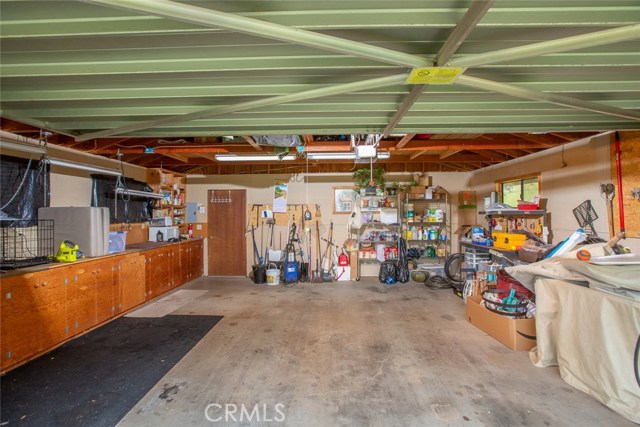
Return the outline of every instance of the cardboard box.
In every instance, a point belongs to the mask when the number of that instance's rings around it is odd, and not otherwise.
[[[412,194],[424,194],[426,190],[426,187],[422,185],[416,185],[418,186],[413,186],[409,188],[409,192]]]
[[[467,320],[472,324],[494,338],[513,350],[528,351],[536,345],[536,338],[535,319],[515,319],[492,312],[480,304],[482,297],[478,295],[467,297],[466,314]]]
[[[432,177],[429,175],[423,175],[419,177],[418,181],[419,185],[426,187],[428,187],[432,186]]]

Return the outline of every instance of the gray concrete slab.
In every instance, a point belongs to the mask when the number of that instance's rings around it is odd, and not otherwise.
[[[526,352],[514,352],[465,321],[463,302],[449,290],[431,290],[414,283],[385,286],[372,279],[353,282],[302,284],[289,288],[255,285],[246,279],[205,278],[186,284],[182,289],[203,289],[209,292],[178,309],[175,314],[224,315],[224,319],[140,401],[120,423],[120,427],[163,426],[463,426],[630,426],[635,425],[563,381],[556,368],[536,368],[530,362]]]

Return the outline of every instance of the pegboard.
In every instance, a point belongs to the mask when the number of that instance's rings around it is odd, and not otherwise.
[[[640,237],[640,200],[633,198],[631,193],[634,188],[640,188],[640,132],[637,131],[619,132],[621,149],[622,185],[622,198],[624,207],[625,227],[626,237]],[[615,232],[619,232],[619,219],[618,202],[619,192],[617,182],[615,147],[615,141],[612,136],[611,150],[612,168],[612,181],[616,187],[616,196],[614,200],[614,216]]]
[[[307,205],[299,204],[287,204],[287,213],[274,213],[275,224],[278,226],[287,226],[295,221],[298,225],[306,209]],[[247,208],[248,227],[250,228],[252,225],[257,228],[265,220],[261,218],[261,212],[266,209],[272,210],[272,204],[266,204],[262,205],[258,204],[249,204]],[[314,225],[316,220],[322,222],[322,218],[318,218],[316,205],[311,204],[307,207],[312,214],[312,219],[311,221]]]

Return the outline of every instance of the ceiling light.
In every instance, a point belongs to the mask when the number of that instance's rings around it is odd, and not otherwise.
[[[56,159],[50,158],[52,159],[48,159],[50,164],[55,166],[68,167],[74,169],[84,170],[109,175],[120,176],[121,172],[118,170],[104,168],[96,166]]]
[[[353,160],[356,158],[355,153],[351,152],[323,152],[319,153],[308,153],[307,156],[309,160]],[[389,159],[391,154],[387,151],[384,152],[378,152],[377,159]]]
[[[0,139],[0,149],[9,149],[19,151],[26,153],[37,154],[44,154],[46,151],[45,147],[32,144],[21,143],[17,142],[13,142]]]
[[[115,189],[115,194],[125,194],[129,196],[137,196],[146,198],[161,199],[164,197],[163,194],[159,193],[148,192],[139,190],[135,190],[127,189],[119,187]]]
[[[259,161],[286,161],[295,160],[296,156],[294,155],[288,154],[281,158],[277,155],[247,155],[225,154],[216,154],[214,158],[218,161],[240,162]]]

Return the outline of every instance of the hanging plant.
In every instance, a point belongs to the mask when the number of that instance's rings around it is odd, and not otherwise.
[[[358,190],[364,189],[367,187],[372,187],[374,191],[373,192],[375,195],[375,189],[378,188],[382,190],[385,188],[384,169],[381,165],[373,169],[373,174],[370,168],[364,168],[356,170],[353,175],[355,185]]]

